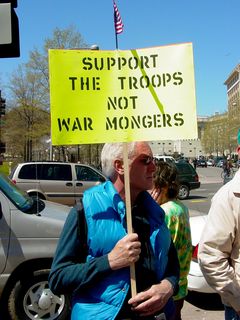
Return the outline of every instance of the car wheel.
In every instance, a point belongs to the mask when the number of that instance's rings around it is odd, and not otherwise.
[[[179,191],[178,198],[182,200],[188,198],[189,196],[190,191],[188,186],[186,185],[181,185],[179,189]]]
[[[69,297],[62,295],[54,295],[49,288],[48,283],[48,278],[49,270],[39,270],[30,275],[27,275],[22,279],[16,283],[9,297],[8,304],[8,308],[10,316],[12,320],[31,320],[35,319],[54,320],[63,320],[70,319],[70,302]]]

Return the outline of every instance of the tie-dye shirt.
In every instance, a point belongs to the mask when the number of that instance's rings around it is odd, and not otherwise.
[[[170,229],[171,235],[177,251],[180,265],[180,272],[179,289],[178,294],[173,299],[177,300],[184,298],[187,294],[187,277],[189,272],[191,259],[192,255],[192,250],[191,233],[189,221],[189,213],[188,209],[181,201],[177,200],[171,200],[161,205],[161,206],[165,212],[165,220],[168,227]]]

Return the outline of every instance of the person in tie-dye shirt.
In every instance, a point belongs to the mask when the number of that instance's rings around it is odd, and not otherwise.
[[[176,307],[176,311],[175,320],[181,320],[181,309],[183,308],[184,300],[187,295],[187,277],[189,272],[192,253],[191,231],[189,221],[189,212],[187,207],[178,199],[177,199],[179,188],[178,174],[176,166],[160,160],[157,164],[157,169],[154,178],[154,187],[151,191],[152,196],[158,204],[162,207],[165,212],[165,220],[170,230],[173,241],[177,250],[180,267],[180,271],[179,290],[174,299]]]

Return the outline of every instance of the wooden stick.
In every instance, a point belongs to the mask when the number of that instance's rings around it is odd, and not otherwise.
[[[123,154],[124,174],[125,195],[126,209],[126,215],[127,227],[128,233],[132,233],[133,232],[132,223],[131,206],[130,191],[129,172],[128,151],[128,145],[127,143],[123,143]],[[135,267],[134,263],[130,265],[130,271],[131,291],[132,297],[133,297],[137,294],[136,285]]]

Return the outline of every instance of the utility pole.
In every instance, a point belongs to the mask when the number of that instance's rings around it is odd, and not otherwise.
[[[3,162],[3,153],[5,153],[5,144],[6,143],[2,142],[2,133],[3,119],[4,114],[5,116],[6,103],[6,99],[2,98],[1,93],[1,89],[0,91],[0,164],[4,163]]]

